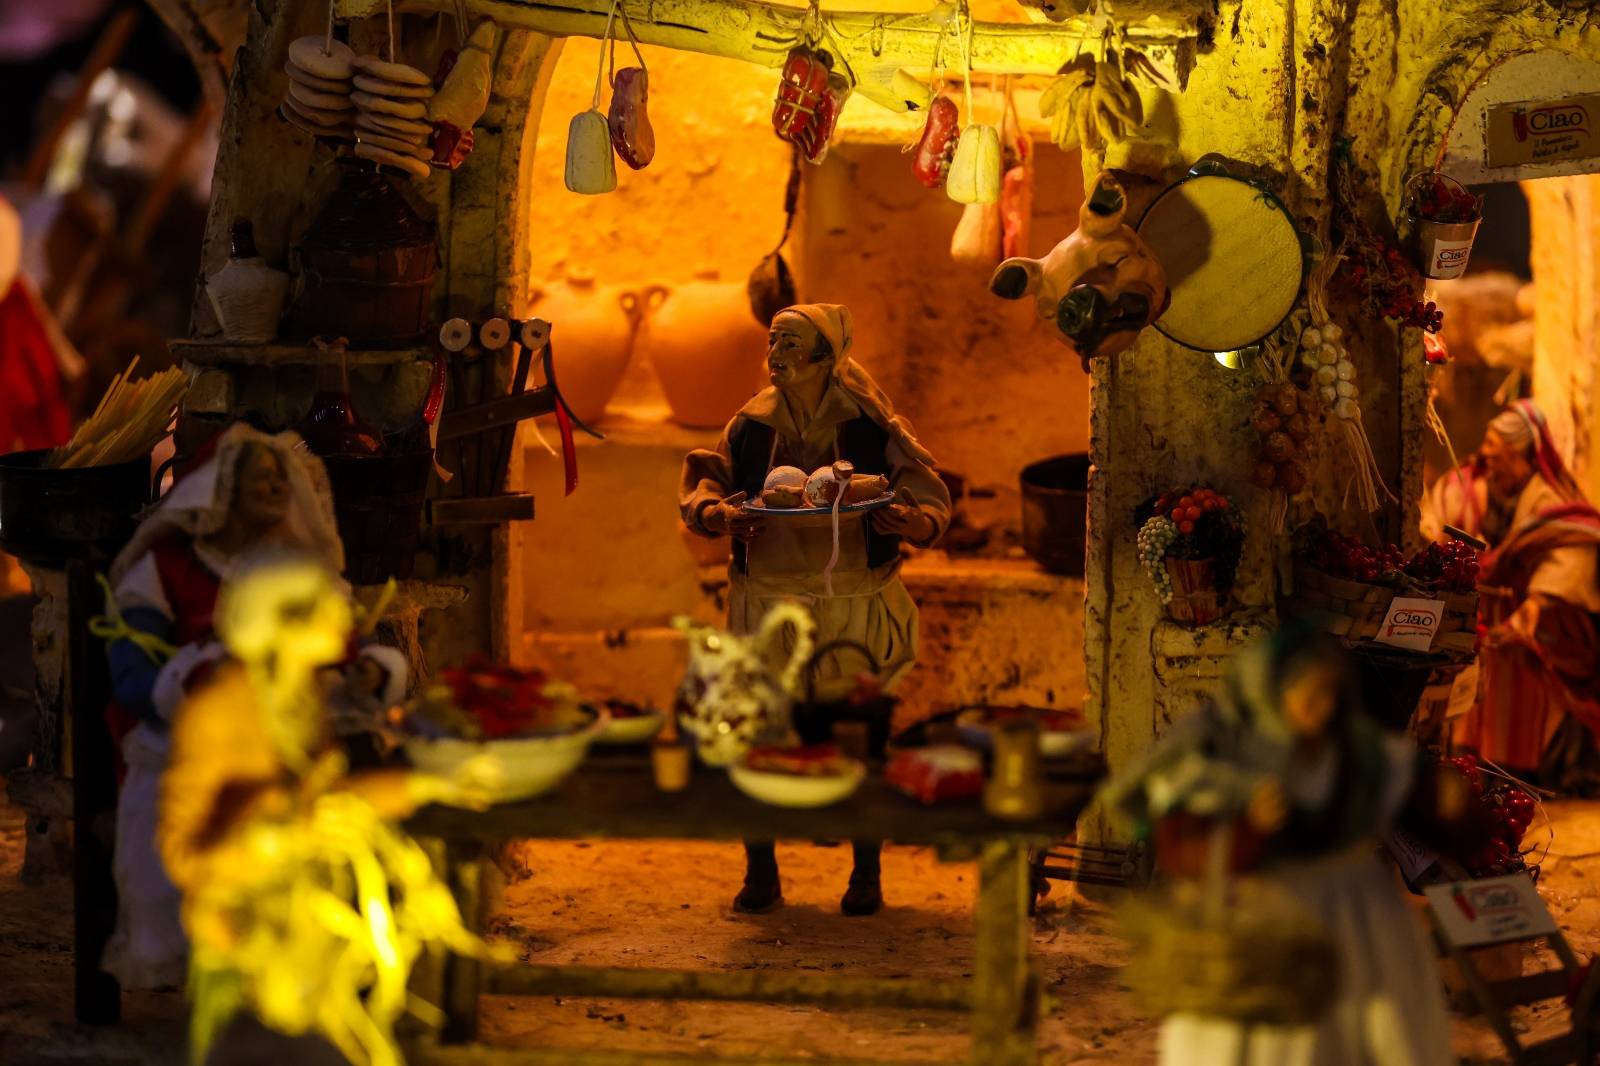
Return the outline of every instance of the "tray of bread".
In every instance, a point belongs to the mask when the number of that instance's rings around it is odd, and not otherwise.
[[[778,466],[768,474],[759,498],[744,501],[741,508],[747,513],[789,518],[807,518],[830,517],[836,509],[842,514],[869,512],[886,506],[896,501],[887,476],[856,473],[851,462],[840,461],[820,468],[808,475],[798,467]]]

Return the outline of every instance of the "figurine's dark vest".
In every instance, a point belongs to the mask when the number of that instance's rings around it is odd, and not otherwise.
[[[768,470],[776,429],[739,415],[728,433],[733,466],[734,491],[744,491],[753,501],[760,498]],[[893,477],[887,454],[889,433],[869,417],[861,416],[840,425],[837,429],[840,459],[851,462],[857,473]],[[868,522],[865,526],[868,565],[874,569],[895,560],[899,554],[900,536],[876,533]],[[733,561],[739,571],[746,572],[745,544],[736,539],[733,544]]]

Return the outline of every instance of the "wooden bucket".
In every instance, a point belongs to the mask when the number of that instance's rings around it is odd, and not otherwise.
[[[1168,614],[1173,620],[1193,625],[1204,625],[1218,620],[1226,613],[1228,594],[1217,588],[1215,576],[1215,560],[1210,558],[1193,560],[1169,557],[1164,560],[1172,587],[1172,595],[1167,605]]]

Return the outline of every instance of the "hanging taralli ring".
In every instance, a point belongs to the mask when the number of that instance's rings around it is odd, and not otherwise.
[[[538,318],[531,318],[518,323],[518,339],[521,346],[531,351],[541,350],[549,340],[551,335],[551,325],[548,321]]]
[[[485,350],[497,350],[503,347],[509,342],[511,335],[511,328],[504,318],[494,317],[485,321],[479,328],[479,343]]]
[[[464,319],[458,317],[446,320],[440,328],[439,339],[441,346],[447,351],[453,353],[463,351],[471,343],[473,331],[471,325]]]

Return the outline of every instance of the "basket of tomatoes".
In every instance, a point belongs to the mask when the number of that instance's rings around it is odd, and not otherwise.
[[[1294,559],[1294,591],[1287,606],[1290,612],[1312,621],[1331,634],[1353,640],[1370,640],[1376,638],[1396,596],[1441,600],[1444,605],[1432,650],[1470,652],[1475,648],[1478,604],[1477,579],[1479,566],[1477,552],[1465,543],[1431,544],[1409,557],[1396,545],[1372,546],[1325,528],[1301,535]]]
[[[1170,616],[1177,621],[1195,625],[1213,622],[1227,612],[1246,531],[1243,514],[1231,500],[1204,485],[1166,492],[1146,502],[1136,512],[1138,553],[1142,567],[1151,579]]]

